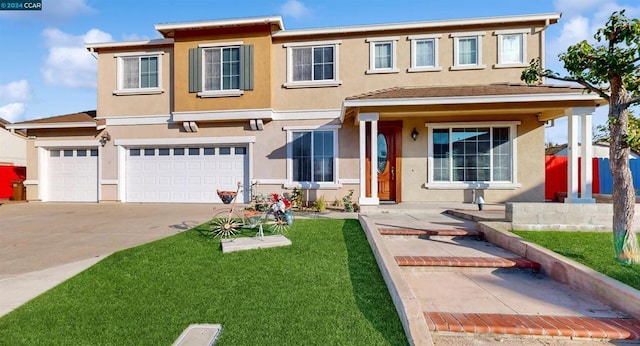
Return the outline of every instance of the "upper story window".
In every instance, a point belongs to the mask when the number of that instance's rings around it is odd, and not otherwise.
[[[226,47],[224,48],[213,48],[203,49],[204,59],[203,82],[203,91],[232,90],[240,90],[240,47]]]
[[[161,59],[163,52],[150,52],[148,53],[125,53],[116,55],[117,61],[117,89],[112,92],[117,95],[136,94],[150,94],[162,92],[161,85]]]
[[[438,53],[438,42],[442,35],[436,34],[438,35],[418,35],[408,36],[408,38],[411,42],[411,66],[407,72],[439,71],[443,69],[439,66]]]
[[[287,82],[283,85],[288,88],[303,87],[313,87],[336,86],[342,83],[338,80],[338,47],[341,41],[327,41],[325,42],[301,43],[284,44],[284,46],[287,50]]]
[[[228,42],[224,43],[199,44],[198,48],[189,48],[189,93],[197,93],[199,97],[218,97],[241,96],[245,90],[253,90],[253,45],[245,45],[241,42]]]
[[[395,73],[399,72],[396,60],[396,43],[399,37],[386,37],[382,38],[370,38],[366,40],[370,46],[370,65],[367,74],[378,73]]]
[[[525,36],[529,31],[525,29],[523,30],[508,30],[496,31],[495,34],[498,39],[498,64],[494,67],[521,67],[526,66],[527,59],[526,36]]]
[[[468,33],[455,33],[450,35],[454,40],[454,66],[451,67],[452,70],[461,69],[482,69],[486,67],[482,61],[482,39],[485,33],[483,32],[472,32]]]

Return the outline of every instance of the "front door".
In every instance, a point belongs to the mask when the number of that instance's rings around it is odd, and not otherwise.
[[[377,182],[378,186],[378,198],[382,201],[392,201],[399,202],[399,197],[398,192],[400,184],[399,156],[402,122],[379,122],[378,126],[377,145],[377,161],[373,163],[376,165],[378,176]],[[367,182],[370,182],[370,169],[367,169]],[[370,186],[367,186],[367,192],[370,196]],[[371,162],[369,155],[369,165]]]

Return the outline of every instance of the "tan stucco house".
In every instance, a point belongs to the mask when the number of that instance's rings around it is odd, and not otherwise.
[[[322,196],[329,200],[347,195],[351,189],[361,206],[392,202],[466,201],[471,190],[480,189],[488,202],[544,201],[544,125],[548,121],[569,115],[571,140],[576,142],[580,118],[584,135],[590,136],[592,112],[605,102],[596,95],[584,93],[582,89],[549,85],[525,86],[519,76],[531,59],[544,57],[546,28],[561,19],[559,13],[288,30],[279,16],[161,24],[154,26],[163,38],[148,41],[93,43],[86,48],[98,58],[97,111],[22,122],[14,127],[28,130],[28,200],[52,201],[188,202],[201,203],[220,202],[215,190],[234,190],[238,181],[245,187],[239,199],[248,203],[252,192],[287,192],[296,187],[307,189],[310,200]]]

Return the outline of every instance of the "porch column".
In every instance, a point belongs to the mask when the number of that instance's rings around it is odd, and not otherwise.
[[[568,174],[567,178],[568,194],[565,203],[595,203],[592,194],[592,187],[593,183],[592,178],[593,165],[592,160],[593,155],[592,150],[592,115],[595,111],[595,107],[581,107],[572,109],[568,117]],[[581,125],[581,143],[580,150],[578,150],[578,126]],[[578,192],[578,172],[580,171],[580,196]],[[579,171],[578,167],[578,158],[582,157]]]
[[[360,190],[359,205],[379,205],[378,191],[377,187],[377,167],[375,164],[377,161],[377,124],[379,117],[379,113],[362,113],[358,115],[359,127],[360,125],[359,133],[360,179]],[[370,181],[369,181],[371,188],[371,196],[366,196],[366,184],[367,180],[366,163],[366,123],[371,122],[370,142],[371,154]]]

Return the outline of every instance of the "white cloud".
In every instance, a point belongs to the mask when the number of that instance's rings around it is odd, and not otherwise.
[[[44,65],[41,70],[45,82],[53,85],[57,85],[75,88],[95,88],[96,84],[97,63],[95,58],[85,49],[85,43],[103,42],[112,41],[111,35],[96,29],[92,29],[83,35],[73,35],[54,28],[50,28],[43,31],[48,49],[48,54]]]
[[[302,19],[308,16],[311,12],[302,2],[295,0],[289,0],[280,7],[281,13],[285,16],[291,17],[295,19]]]
[[[29,84],[26,80],[21,80],[17,81],[14,81],[0,86],[0,101],[6,101],[10,102],[17,101],[25,101],[30,98],[31,90]]]
[[[151,39],[147,36],[143,36],[136,34],[123,34],[123,40],[126,41],[144,41],[149,40]]]
[[[23,121],[23,115],[25,111],[25,107],[23,103],[11,103],[4,106],[0,107],[0,117],[8,121],[13,123]]]

